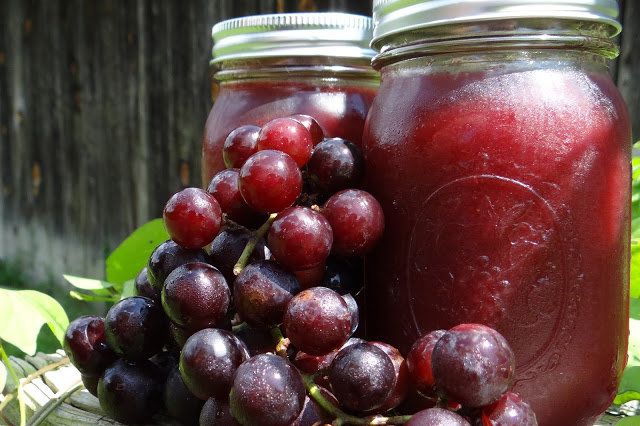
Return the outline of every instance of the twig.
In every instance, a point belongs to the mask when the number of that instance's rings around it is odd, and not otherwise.
[[[261,238],[267,233],[271,226],[277,215],[275,213],[270,215],[266,222],[258,228],[249,240],[246,245],[240,257],[234,267],[233,271],[234,275],[238,275],[247,264],[252,253],[256,245]]]
[[[307,375],[303,375],[303,380],[309,394],[322,409],[336,418],[332,424],[338,426],[346,424],[361,425],[392,425],[403,424],[409,421],[411,415],[387,417],[377,415],[365,418],[362,418],[350,415],[341,410],[323,395],[321,389],[314,381],[312,376]]]

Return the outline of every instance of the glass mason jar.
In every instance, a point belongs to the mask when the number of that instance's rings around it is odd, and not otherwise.
[[[381,201],[386,217],[386,233],[376,251],[366,260],[367,330],[370,338],[386,340],[405,351],[420,334],[474,321],[494,327],[506,337],[517,355],[515,390],[534,406],[540,425],[590,425],[612,402],[625,362],[627,348],[630,222],[630,126],[625,105],[608,73],[608,60],[618,55],[612,37],[619,32],[617,3],[612,0],[501,1],[479,0],[374,0],[374,47],[382,52],[372,62],[381,73],[381,87],[368,115],[363,142],[367,165],[367,188]]]
[[[306,114],[315,118],[324,130],[326,137],[341,137],[360,145],[367,113],[379,84],[379,74],[371,68],[370,62],[375,53],[369,46],[372,33],[372,18],[342,13],[296,13],[244,17],[221,22],[212,28],[214,43],[213,52],[214,80],[219,90],[205,126],[202,147],[203,185],[207,185],[213,175],[225,168],[222,157],[223,140],[234,128],[245,124],[262,125],[274,118],[297,114]]]

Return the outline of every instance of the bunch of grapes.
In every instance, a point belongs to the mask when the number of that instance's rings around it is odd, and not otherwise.
[[[514,373],[514,355],[504,338],[493,329],[472,323],[429,333],[416,342],[406,357],[389,344],[354,337],[361,319],[357,301],[362,292],[361,257],[375,246],[385,229],[381,206],[373,196],[358,188],[365,169],[362,154],[356,145],[339,138],[325,139],[320,125],[310,116],[297,115],[273,120],[261,128],[248,125],[233,130],[224,142],[223,157],[228,168],[214,176],[206,190],[187,188],[172,196],[164,208],[164,220],[171,239],[157,247],[135,281],[137,295],[114,304],[105,317],[81,317],[71,322],[65,337],[65,348],[73,364],[80,370],[85,387],[98,398],[106,415],[128,424],[146,422],[162,410],[182,424],[221,425],[300,426],[329,424],[488,425],[536,425],[535,415],[527,403],[510,391]],[[418,398],[421,405],[434,407],[412,414],[404,414]]]

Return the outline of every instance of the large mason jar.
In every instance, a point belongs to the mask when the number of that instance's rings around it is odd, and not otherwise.
[[[367,329],[370,338],[386,340],[404,350],[420,335],[435,329],[446,329],[460,323],[477,322],[494,327],[506,337],[516,353],[517,371],[515,390],[531,403],[542,426],[588,425],[611,404],[624,366],[627,348],[630,223],[630,126],[625,105],[609,74],[608,63],[618,52],[612,38],[620,32],[617,3],[613,0],[500,1],[482,0],[374,0],[374,47],[381,51],[372,63],[381,73],[381,87],[368,115],[363,142],[367,166],[367,188],[380,200],[386,215],[386,230],[382,241],[366,263]]]
[[[360,145],[366,115],[371,104],[379,83],[379,75],[369,65],[375,52],[369,48],[372,32],[372,18],[357,15],[338,13],[295,13],[253,16],[233,19],[217,23],[212,30],[214,43],[212,64],[218,92],[205,126],[202,147],[203,183],[205,187],[214,174],[225,168],[222,157],[222,146],[227,135],[238,126],[248,124],[261,126],[271,119],[296,114],[305,114],[314,117],[324,130],[326,137],[341,137]]]

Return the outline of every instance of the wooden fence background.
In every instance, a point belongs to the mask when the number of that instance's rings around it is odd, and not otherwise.
[[[18,260],[36,277],[59,277],[63,273],[102,277],[104,256],[138,225],[160,214],[165,199],[183,186],[200,184],[200,136],[211,103],[208,64],[211,49],[210,28],[217,21],[242,15],[301,10],[338,10],[370,14],[370,0],[136,0],[0,0],[0,259]],[[628,0],[623,6],[622,54],[615,69],[615,77],[629,105],[634,122],[635,136],[640,138],[640,1]]]

